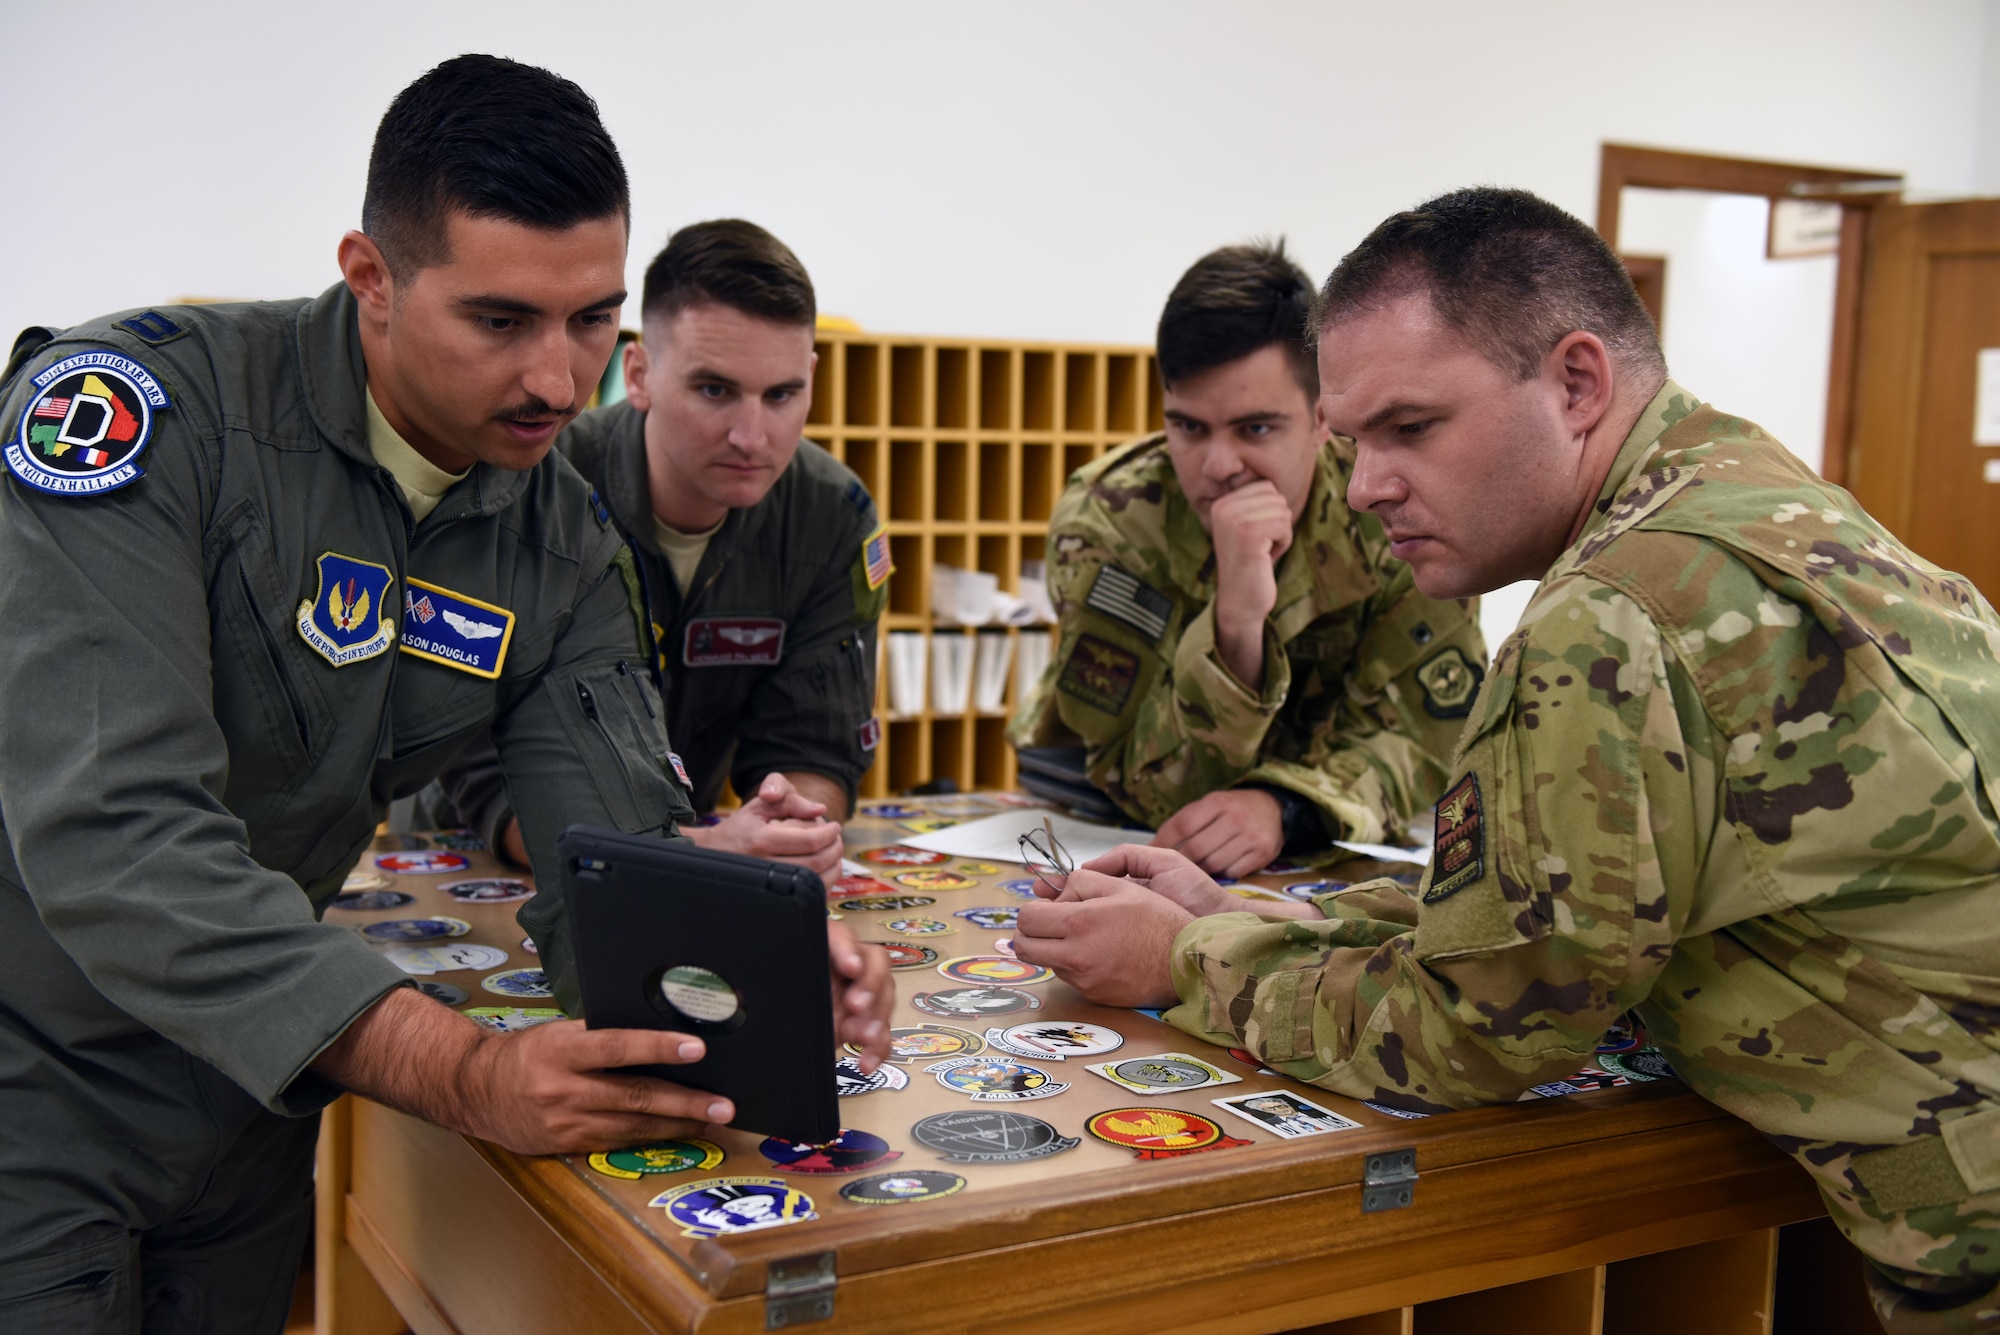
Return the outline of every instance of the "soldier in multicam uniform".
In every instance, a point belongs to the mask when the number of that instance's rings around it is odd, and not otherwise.
[[[1330,839],[1399,840],[1406,821],[1433,800],[1487,661],[1472,600],[1436,601],[1419,593],[1405,564],[1390,558],[1379,520],[1347,509],[1348,463],[1312,415],[1317,375],[1305,338],[1311,283],[1278,245],[1225,247],[1196,262],[1171,293],[1157,331],[1167,430],[1123,447],[1074,475],[1050,522],[1048,585],[1061,625],[1050,669],[1018,710],[1011,735],[1018,746],[1084,744],[1090,778],[1130,815],[1160,829],[1156,843],[1181,850],[1210,872],[1234,876],[1260,869],[1278,855],[1326,848]]]
[[[1631,1006],[1692,1088],[1760,1129],[1812,1174],[1834,1219],[1865,1255],[1878,1314],[1898,1334],[2000,1327],[2000,902],[2000,713],[2000,619],[1966,580],[1926,563],[1752,424],[1712,409],[1666,378],[1656,339],[1611,252],[1575,219],[1523,192],[1473,189],[1389,219],[1336,269],[1321,297],[1322,413],[1359,442],[1352,502],[1377,513],[1427,591],[1462,595],[1534,572],[1542,583],[1479,695],[1436,818],[1436,857],[1414,896],[1383,882],[1252,915],[1171,853],[1128,847],[1095,866],[1150,879],[1148,888],[1085,870],[1071,877],[1061,902],[1024,908],[1015,945],[1022,960],[1051,965],[1098,1000],[1178,1002],[1168,1019],[1213,1042],[1245,1046],[1288,1075],[1409,1110],[1505,1101],[1588,1060],[1598,1037]]]

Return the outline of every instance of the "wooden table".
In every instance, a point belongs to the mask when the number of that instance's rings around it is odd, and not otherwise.
[[[327,1112],[318,1168],[318,1326],[323,1335],[592,1331],[746,1332],[802,1323],[823,1331],[1338,1331],[1350,1335],[1470,1332],[1763,1332],[1775,1330],[1869,1331],[1854,1254],[1831,1231],[1809,1179],[1759,1135],[1669,1080],[1406,1121],[1269,1074],[1141,1014],[1092,1006],[1058,980],[1033,987],[1043,1009],[992,1021],[944,1021],[911,1008],[911,993],[953,985],[929,968],[899,972],[896,1024],[945,1023],[974,1030],[1044,1017],[1094,1021],[1126,1036],[1116,1057],[1188,1052],[1243,1078],[1226,1087],[1142,1099],[1081,1068],[1096,1057],[1041,1065],[1070,1087],[1055,1097],[994,1106],[1040,1118],[1083,1143],[1055,1156],[1015,1164],[945,1163],[909,1136],[912,1124],[933,1113],[977,1106],[910,1063],[908,1087],[841,1100],[844,1125],[882,1135],[902,1157],[889,1167],[957,1171],[967,1187],[942,1199],[869,1207],[841,1199],[842,1176],[787,1175],[758,1152],[762,1137],[719,1127],[706,1134],[728,1154],[714,1169],[625,1181],[594,1172],[582,1158],[524,1158],[350,1097]],[[709,1239],[689,1238],[650,1199],[687,1179],[728,1175],[782,1177],[812,1196],[818,1219]],[[1251,1144],[1149,1162],[1086,1134],[1085,1121],[1104,1109],[1155,1104],[1208,1115]],[[400,910],[337,915],[354,922],[441,912],[473,923],[471,940],[507,950],[505,969],[532,966],[510,904],[460,904],[443,893],[449,874],[397,877],[418,902]],[[1364,1125],[1288,1142],[1214,1108],[1211,1098],[1264,1089],[1300,1091]],[[961,890],[892,888],[937,901],[912,912],[954,923],[955,934],[924,940],[943,956],[989,953],[998,932],[952,916],[958,909],[1022,903],[998,887],[1023,873],[1010,865]],[[891,819],[860,817],[850,826],[849,856],[907,836]],[[465,1007],[529,1005],[480,990],[482,971],[435,975],[472,994]],[[888,939],[888,913],[845,913],[863,939]],[[974,798],[907,800],[938,815],[979,815]],[[491,857],[474,851],[472,876],[496,872]],[[1311,876],[1255,878],[1272,887]]]

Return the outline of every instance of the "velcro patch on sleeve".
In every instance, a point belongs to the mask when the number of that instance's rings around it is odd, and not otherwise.
[[[1484,668],[1471,662],[1457,646],[1449,646],[1428,660],[1417,669],[1416,678],[1423,690],[1425,710],[1436,718],[1463,718],[1469,713],[1484,676]]]
[[[86,351],[58,361],[32,377],[34,391],[4,452],[6,466],[23,484],[54,495],[93,496],[113,490],[137,480],[144,472],[134,462],[149,441],[157,412],[172,406],[164,389],[144,366],[116,352]]]
[[[863,540],[863,563],[868,586],[871,591],[881,587],[893,571],[890,542],[886,525],[878,524],[875,530]]]
[[[786,624],[782,619],[753,617],[700,618],[688,623],[684,636],[683,665],[693,667],[769,665],[781,662]]]
[[[1174,608],[1174,600],[1115,566],[1107,565],[1101,567],[1086,598],[1087,606],[1135,630],[1156,644],[1163,635]]]
[[[1476,772],[1468,772],[1440,799],[1435,810],[1434,845],[1430,884],[1422,896],[1424,903],[1437,903],[1484,875],[1484,839],[1481,795]]]
[[[1116,716],[1122,714],[1139,675],[1140,660],[1135,653],[1088,634],[1079,637],[1058,678],[1058,689],[1102,711]]]

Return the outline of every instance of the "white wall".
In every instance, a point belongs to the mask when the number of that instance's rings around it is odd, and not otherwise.
[[[74,0],[0,5],[0,48],[16,57],[0,99],[15,158],[1,227],[0,332],[188,294],[288,297],[329,284],[336,237],[356,220],[371,130],[394,91],[436,60],[477,48],[543,63],[577,80],[600,100],[635,181],[634,287],[650,253],[676,224],[729,213],[756,217],[790,242],[816,275],[824,306],[879,330],[1146,342],[1171,280],[1215,243],[1285,231],[1309,270],[1321,274],[1384,213],[1474,180],[1523,184],[1589,216],[1600,140],[1900,169],[1921,189],[1964,190],[1973,183],[1975,111],[1994,0],[1624,0],[1565,10],[1464,0],[1389,5],[1348,0],[989,0],[985,4],[656,1],[591,5],[362,0],[317,5],[208,0],[162,5]]]
[[[15,156],[0,232],[0,334],[190,294],[272,298],[315,292],[334,280],[333,244],[356,221],[372,129],[393,93],[434,62],[479,49],[549,65],[597,96],[635,182],[631,287],[672,228],[702,217],[748,215],[785,237],[813,271],[823,306],[877,330],[1147,343],[1166,289],[1192,259],[1221,242],[1281,232],[1317,277],[1385,214],[1466,182],[1521,184],[1591,217],[1601,140],[1898,171],[1919,191],[2000,190],[2000,0],[1615,0],[1567,9],[1461,0],[1385,4],[1359,0],[988,0],[983,4],[650,0],[572,8],[527,1],[343,0],[339,5],[192,0],[173,5],[15,0],[0,9],[0,50],[15,56],[0,102]],[[1818,440],[1813,412],[1732,377],[1732,358],[1691,340],[1729,331],[1703,304],[1731,291],[1670,264],[1669,355],[1692,388],[1801,444]],[[1731,222],[1723,206],[1679,220],[1676,244],[1722,245]],[[1825,336],[1795,299],[1767,337],[1824,347]],[[1511,628],[1522,590],[1490,599],[1489,638]]]

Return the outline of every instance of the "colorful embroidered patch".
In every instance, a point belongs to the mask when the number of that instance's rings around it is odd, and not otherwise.
[[[693,785],[682,759],[677,753],[669,752],[668,759],[675,774],[683,786],[692,789]]]
[[[701,1238],[758,1230],[817,1219],[812,1198],[776,1178],[738,1176],[709,1179],[662,1192],[648,1203],[663,1210],[680,1226],[683,1236]]]
[[[388,605],[395,576],[386,566],[327,551],[317,561],[319,585],[314,597],[298,605],[295,623],[300,637],[336,669],[386,653],[398,634]]]
[[[16,435],[4,450],[7,467],[23,484],[57,495],[97,495],[127,485],[144,474],[132,461],[142,452],[151,434],[154,412],[171,407],[168,396],[151,373],[135,361],[110,351],[93,351],[70,356],[46,368],[32,379],[35,393],[23,411]]]
[[[827,1175],[853,1172],[899,1159],[902,1152],[891,1149],[882,1138],[866,1131],[844,1128],[835,1139],[821,1144],[798,1142],[779,1137],[767,1137],[759,1146],[760,1153],[785,1172]]]
[[[1470,661],[1456,646],[1445,648],[1418,668],[1415,677],[1424,690],[1424,704],[1427,712],[1437,718],[1459,718],[1468,715],[1484,676],[1484,669]]]
[[[954,1194],[965,1187],[966,1179],[956,1174],[937,1170],[910,1170],[861,1178],[844,1185],[839,1192],[842,1198],[854,1204],[876,1206],[935,1199]]]
[[[1187,1154],[1252,1144],[1249,1140],[1227,1136],[1220,1125],[1211,1119],[1195,1113],[1167,1108],[1128,1107],[1108,1110],[1089,1118],[1085,1128],[1096,1139],[1133,1149],[1137,1158],[1144,1160],[1182,1157]]]
[[[886,525],[879,523],[875,530],[864,539],[862,545],[864,570],[868,586],[871,591],[880,587],[889,577],[893,570],[890,541]]]
[[[415,578],[407,578],[402,652],[487,679],[499,677],[515,625],[515,615],[508,610]]]
[[[725,1152],[711,1141],[695,1138],[654,1142],[615,1151],[592,1153],[587,1160],[591,1168],[605,1175],[628,1180],[639,1180],[648,1175],[708,1169],[722,1164]]]
[[[879,718],[872,716],[861,724],[858,733],[859,748],[865,752],[872,752],[879,744],[881,736],[881,726]]]
[[[1476,772],[1468,772],[1439,801],[1436,808],[1431,883],[1422,896],[1424,903],[1437,903],[1483,876],[1484,841],[1481,796]]]
[[[786,626],[782,619],[763,617],[723,617],[698,619],[690,622],[684,632],[683,665],[691,667],[774,665],[781,662]]]
[[[1093,707],[1113,715],[1121,714],[1137,680],[1140,663],[1137,655],[1092,635],[1081,634],[1058,678],[1059,689]]]
[[[1137,631],[1151,642],[1157,643],[1163,635],[1174,608],[1173,600],[1117,567],[1107,564],[1101,567],[1086,598],[1086,605]]]

